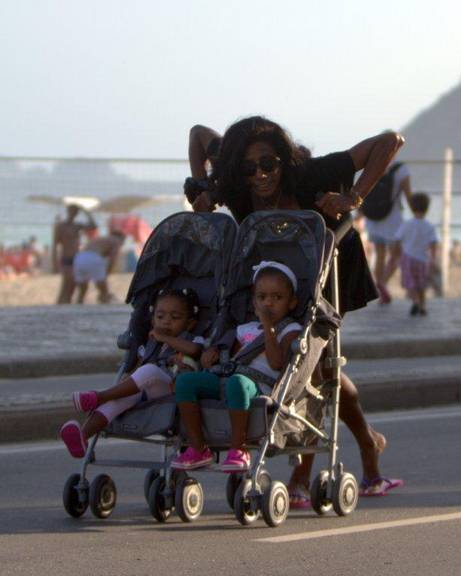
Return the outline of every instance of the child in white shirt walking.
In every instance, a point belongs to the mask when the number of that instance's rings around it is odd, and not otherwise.
[[[414,217],[402,224],[396,233],[395,258],[400,254],[401,277],[402,285],[407,291],[408,296],[412,302],[409,315],[426,315],[426,291],[429,281],[430,274],[436,270],[436,258],[438,242],[435,227],[425,218],[430,204],[430,199],[426,193],[415,193],[412,198],[410,204]]]

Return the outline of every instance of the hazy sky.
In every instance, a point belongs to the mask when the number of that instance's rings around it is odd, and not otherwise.
[[[417,113],[461,80],[461,2],[455,0],[276,0],[0,0],[0,108],[1,112],[0,155],[31,155],[157,157],[186,157],[188,128],[198,122],[223,130],[237,118],[260,112],[288,127],[294,137],[319,153],[346,148],[362,138],[385,129],[402,127]]]

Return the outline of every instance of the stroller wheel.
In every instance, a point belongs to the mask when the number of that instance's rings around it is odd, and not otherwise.
[[[179,516],[183,522],[193,522],[201,515],[204,503],[204,496],[202,486],[195,478],[188,477],[178,482],[175,492],[175,507]]]
[[[235,494],[242,480],[242,474],[237,474],[232,473],[228,475],[226,486],[226,496],[227,502],[229,506],[233,511],[234,508],[234,502]]]
[[[144,494],[146,502],[148,502],[149,498],[149,494],[150,488],[155,479],[159,476],[159,474],[158,470],[153,469],[149,469],[146,473],[144,480]]]
[[[260,487],[260,488],[263,493],[270,488],[272,481],[271,475],[270,474],[267,470],[263,469],[258,474],[257,482]]]
[[[90,486],[89,497],[89,502],[92,513],[99,518],[104,519],[110,516],[116,504],[117,493],[115,484],[110,476],[106,474],[99,474],[92,482]]]
[[[166,521],[171,514],[172,510],[172,507],[168,501],[165,491],[166,487],[164,476],[158,476],[151,485],[149,492],[148,503],[151,514],[157,521],[162,523]]]
[[[80,474],[74,472],[66,481],[63,491],[63,504],[66,511],[69,515],[75,518],[81,517],[86,511],[88,507],[88,488],[84,489],[84,494],[78,491],[77,487],[80,481]]]
[[[334,482],[333,487],[332,498],[333,508],[337,515],[341,516],[345,516],[354,511],[357,505],[359,492],[357,482],[354,476],[349,473],[341,473]]]
[[[323,470],[317,475],[312,484],[310,493],[312,509],[319,515],[323,515],[330,511],[332,507],[331,500],[328,499],[327,494],[328,479],[329,475],[327,471]]]
[[[250,479],[242,479],[236,491],[234,499],[234,512],[237,519],[242,525],[250,525],[258,519],[259,515],[259,504],[257,495],[251,495],[250,492],[252,488],[252,483]]]
[[[276,481],[272,481],[268,489],[264,491],[262,499],[262,513],[264,520],[269,527],[277,527],[285,521],[289,510],[289,497],[287,488],[282,482]]]

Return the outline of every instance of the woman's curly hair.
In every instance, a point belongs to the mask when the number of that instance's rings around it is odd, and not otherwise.
[[[295,145],[287,132],[277,124],[261,116],[252,116],[238,121],[230,126],[226,131],[222,140],[218,159],[215,164],[211,178],[215,183],[220,201],[230,209],[238,221],[252,211],[250,189],[246,179],[242,172],[242,163],[248,146],[256,142],[264,142],[270,144],[281,161],[281,185],[283,194],[292,194],[295,189],[295,168],[301,159],[306,157],[306,152]]]

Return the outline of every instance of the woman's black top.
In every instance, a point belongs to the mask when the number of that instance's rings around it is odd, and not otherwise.
[[[315,204],[318,192],[340,191],[342,185],[346,190],[351,188],[356,170],[350,155],[347,151],[334,153],[321,157],[305,159],[301,164],[292,168],[293,172],[294,193],[297,201],[301,208],[321,212]],[[368,265],[360,236],[356,230],[352,229],[343,239],[340,244],[338,257],[340,310],[341,314],[364,307],[368,302],[377,298],[378,296]],[[250,199],[247,194],[239,203],[238,209],[229,206],[234,216],[239,223],[252,211]],[[322,214],[325,219],[327,226],[334,230],[338,223],[334,220]],[[329,297],[328,288],[325,297]]]

